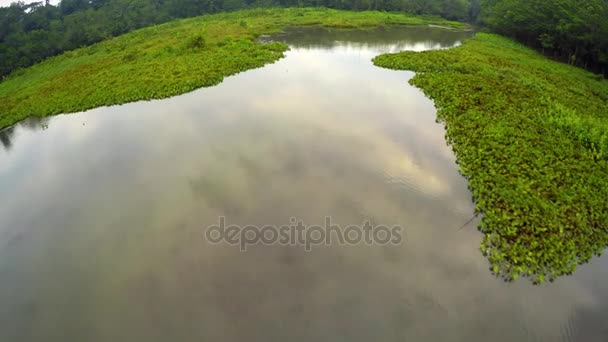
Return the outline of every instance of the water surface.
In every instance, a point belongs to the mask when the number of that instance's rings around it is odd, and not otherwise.
[[[508,284],[492,276],[478,248],[481,238],[473,219],[473,205],[465,180],[458,174],[453,153],[445,143],[443,125],[436,123],[433,103],[407,82],[414,74],[373,67],[371,58],[382,52],[447,48],[458,44],[468,33],[420,27],[353,31],[328,31],[320,28],[294,29],[270,38],[287,42],[292,48],[278,63],[230,77],[219,85],[169,99],[114,106],[42,120],[27,120],[0,134],[0,341],[590,341],[606,341],[608,330],[604,322],[608,306],[608,265],[600,258],[581,268],[575,275],[538,287],[524,281]],[[326,215],[343,226],[369,220],[379,224],[398,224],[405,227],[405,241],[399,246],[320,246],[307,253],[301,246],[255,246],[243,253],[233,246],[209,244],[204,238],[204,227],[217,222],[219,215],[236,224],[282,225],[294,216],[310,224],[323,222]]]

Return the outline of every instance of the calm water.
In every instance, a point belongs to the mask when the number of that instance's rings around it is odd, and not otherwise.
[[[369,59],[381,52],[449,48],[469,34],[429,28],[390,29],[362,32],[331,32],[312,28],[275,36],[293,46],[285,58],[274,64],[227,78],[222,84],[166,100],[133,103],[37,121],[28,120],[0,135],[0,341],[564,341],[607,342],[608,264],[605,259],[595,259],[572,276],[538,287],[523,280],[509,285],[492,276],[478,248],[481,238],[474,222],[462,227],[473,215],[471,195],[456,168],[453,154],[444,141],[444,127],[436,123],[433,103],[406,82],[414,74],[375,68]],[[398,246],[320,246],[307,253],[301,246],[253,246],[246,253],[226,244],[212,245],[204,239],[204,228],[222,216],[237,224],[287,224],[292,216],[310,223],[322,223],[326,215],[341,225],[365,221],[405,226],[405,241]]]

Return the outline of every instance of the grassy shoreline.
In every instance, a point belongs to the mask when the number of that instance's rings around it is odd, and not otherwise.
[[[511,281],[525,275],[538,283],[573,272],[577,266],[602,253],[608,244],[608,81],[586,71],[547,59],[539,54],[508,39],[495,35],[479,33],[459,47],[450,50],[388,54],[376,57],[373,62],[381,67],[418,72],[410,82],[435,101],[439,117],[446,125],[446,138],[452,145],[457,157],[460,172],[466,177],[476,201],[476,210],[484,215],[479,228],[485,234],[480,249],[489,258],[493,272]]]
[[[50,58],[29,68],[16,71],[0,83],[0,128],[9,126],[29,116],[42,117],[62,113],[77,112],[101,106],[120,104],[141,100],[166,98],[220,83],[224,77],[273,62],[281,58],[288,47],[283,43],[261,44],[254,43],[258,36],[279,31],[288,26],[319,25],[338,28],[353,28],[376,27],[382,25],[439,25],[457,28],[466,28],[464,24],[433,17],[424,17],[374,11],[358,12],[343,11],[320,8],[275,8],[271,9],[256,9],[210,15],[180,20],[142,29],[87,47],[67,52],[62,55]]]

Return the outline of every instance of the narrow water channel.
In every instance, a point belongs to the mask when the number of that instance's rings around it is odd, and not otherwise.
[[[566,341],[605,342],[608,332],[604,314],[608,311],[608,262],[597,258],[571,276],[537,287],[524,280],[507,284],[491,275],[488,262],[479,251],[481,236],[476,227],[470,193],[465,180],[459,175],[452,150],[445,142],[443,125],[436,123],[433,102],[407,83],[414,73],[381,69],[372,65],[371,58],[383,52],[448,48],[456,45],[470,33],[423,27],[331,32],[320,28],[294,29],[262,40],[282,40],[292,47],[281,61],[225,79],[220,85],[169,99],[108,107],[41,120],[27,120],[0,134],[0,341]],[[326,217],[341,227],[365,222],[404,228],[399,244],[339,243],[313,246],[309,252],[301,244],[256,244],[244,251],[227,243],[213,244],[206,239],[205,230],[223,216],[228,224],[285,226],[293,217],[309,225],[323,225]]]

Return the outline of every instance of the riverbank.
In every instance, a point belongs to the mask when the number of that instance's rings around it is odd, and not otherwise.
[[[490,261],[494,272],[510,280],[526,275],[539,282],[573,272],[577,266],[602,253],[608,242],[608,81],[586,71],[550,60],[531,50],[500,36],[480,33],[459,47],[450,50],[386,54],[374,58],[375,65],[393,69],[417,71],[416,75],[410,82],[424,91],[436,104],[439,119],[445,122],[447,129],[446,137],[456,153],[460,172],[467,178],[475,199],[477,212],[484,214],[479,228],[485,235],[480,248]]]
[[[288,26],[320,25],[328,27],[347,28],[376,27],[380,25],[440,25],[455,28],[465,28],[464,24],[433,17],[422,17],[373,11],[359,12],[342,11],[319,8],[289,8],[285,9],[257,9],[210,15],[175,21],[139,30],[87,47],[71,51],[15,73],[0,83],[0,128],[9,126],[31,115],[43,117],[55,114],[81,111],[101,106],[120,104],[141,100],[160,99],[188,92],[198,88],[212,86],[221,82],[224,77],[273,62],[281,58],[288,47],[282,43],[258,44],[254,41],[258,36],[279,31]]]

